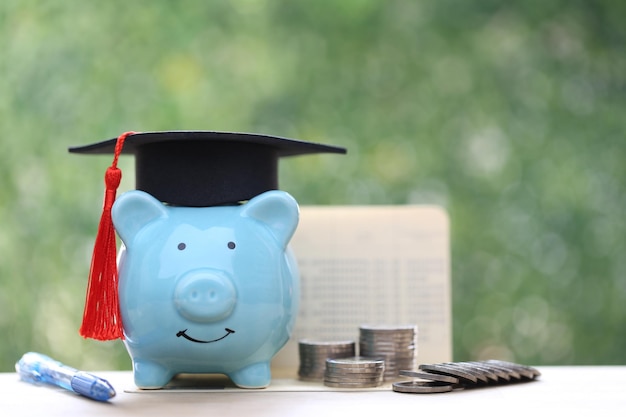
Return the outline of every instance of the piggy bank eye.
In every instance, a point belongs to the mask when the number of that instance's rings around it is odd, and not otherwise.
[[[236,244],[234,242],[230,241],[227,245],[229,249],[233,250],[234,248],[235,250]]]
[[[186,246],[186,244],[182,242],[178,244],[177,248],[182,251],[183,250],[185,250]]]

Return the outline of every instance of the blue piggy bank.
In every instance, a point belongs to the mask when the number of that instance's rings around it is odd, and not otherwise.
[[[298,204],[288,193],[281,191],[268,191],[241,205],[193,208],[189,207],[167,206],[143,191],[129,191],[118,198],[112,209],[113,223],[124,244],[119,256],[119,294],[126,347],[132,359],[135,383],[139,388],[154,389],[164,387],[177,373],[219,373],[227,375],[237,386],[244,388],[260,388],[268,386],[271,378],[270,361],[290,337],[299,302],[299,276],[295,259],[288,246],[299,219]]]

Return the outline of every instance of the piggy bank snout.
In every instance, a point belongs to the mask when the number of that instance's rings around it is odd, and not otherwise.
[[[207,270],[203,270],[190,271],[184,275],[176,285],[174,296],[174,303],[177,309],[182,316],[192,321],[199,322],[216,322],[229,316],[233,310],[236,303],[236,291],[234,286],[229,278],[219,271]]]

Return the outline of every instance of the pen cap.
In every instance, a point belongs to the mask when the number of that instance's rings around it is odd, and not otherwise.
[[[99,378],[89,373],[79,371],[71,378],[71,387],[73,391],[84,396],[100,401],[106,401],[116,395],[115,391],[108,381]]]
[[[105,174],[106,189],[102,215],[92,259],[88,292],[82,326],[80,332],[82,336],[103,340],[123,338],[123,333],[117,293],[116,243],[110,212],[121,177],[117,164],[118,156],[125,154],[133,155],[135,159],[136,188],[148,193],[165,204],[176,206],[203,207],[240,204],[266,191],[278,189],[278,163],[281,158],[300,155],[320,153],[347,153],[344,148],[261,134],[207,131],[162,131],[141,133],[127,132],[116,138],[84,146],[70,148],[69,152],[84,154],[114,154],[113,162]]]

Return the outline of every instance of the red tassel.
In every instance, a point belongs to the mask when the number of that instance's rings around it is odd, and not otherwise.
[[[115,232],[111,216],[111,211],[122,176],[121,170],[117,168],[117,162],[127,136],[134,134],[136,132],[126,132],[117,138],[113,162],[104,175],[106,188],[104,198],[103,211],[100,221],[93,252],[82,324],[79,332],[81,336],[98,340],[105,340],[124,339],[118,293],[117,249]]]

